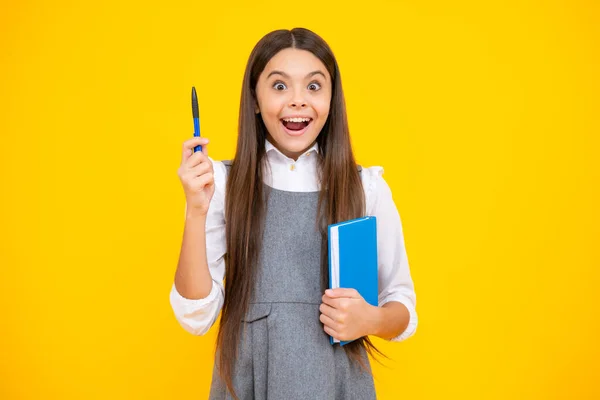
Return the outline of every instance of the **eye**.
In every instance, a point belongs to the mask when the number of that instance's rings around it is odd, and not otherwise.
[[[285,89],[285,84],[283,82],[279,81],[278,81],[274,83],[273,88],[274,88],[279,91],[281,90],[277,88],[283,86]],[[284,89],[280,89],[282,90]]]
[[[309,84],[309,91],[311,86],[316,86],[317,88],[313,90],[315,91],[319,90],[321,87],[321,85],[317,82],[316,81]]]

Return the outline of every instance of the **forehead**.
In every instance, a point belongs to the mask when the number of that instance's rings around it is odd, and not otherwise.
[[[304,79],[308,73],[319,70],[323,72],[329,80],[329,75],[327,69],[323,63],[313,54],[310,51],[290,48],[282,50],[270,59],[261,75],[266,76],[271,72],[275,70],[285,72],[293,78]]]

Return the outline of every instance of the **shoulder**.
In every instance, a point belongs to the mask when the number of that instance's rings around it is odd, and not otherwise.
[[[375,206],[377,204],[378,198],[387,193],[390,192],[390,188],[383,178],[384,168],[381,166],[376,166],[364,167],[359,166],[359,170],[361,171],[361,178],[363,187],[365,194],[367,215],[373,215]]]

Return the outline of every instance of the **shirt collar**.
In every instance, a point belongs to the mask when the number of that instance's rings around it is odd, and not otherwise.
[[[271,152],[273,152],[277,153],[283,157],[288,159],[290,158],[285,155],[278,149],[267,139],[265,141],[265,150],[267,154]],[[316,153],[319,153],[319,147],[317,141],[315,141],[315,143],[302,154],[301,157],[313,151]]]

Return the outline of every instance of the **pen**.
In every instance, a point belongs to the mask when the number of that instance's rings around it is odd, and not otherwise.
[[[196,92],[195,87],[192,87],[192,108],[194,127],[194,136],[196,137],[200,137],[200,128],[199,113],[197,96]],[[194,152],[201,151],[202,151],[202,149],[201,145],[198,145],[194,147]]]

